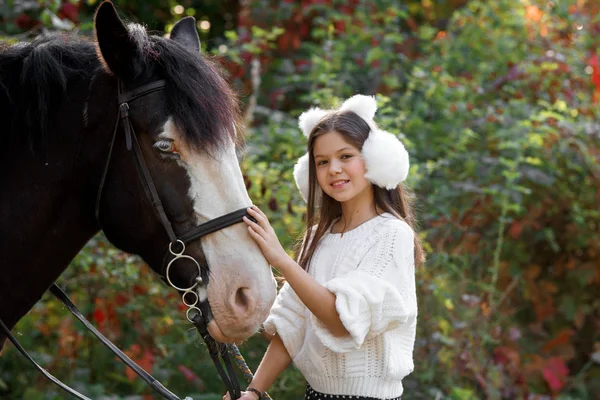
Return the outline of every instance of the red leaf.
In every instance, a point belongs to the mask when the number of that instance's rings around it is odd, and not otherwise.
[[[345,21],[339,20],[334,22],[334,27],[336,32],[346,33],[346,25]]]
[[[598,55],[594,52],[593,51],[588,61],[589,65],[593,68],[592,77],[592,81],[594,85],[595,85],[597,90],[600,90],[600,63],[598,57]]]
[[[543,374],[544,378],[553,392],[559,392],[565,385],[565,380],[569,373],[569,371],[565,364],[563,360],[557,357],[552,358],[548,359],[546,364],[543,368]]]
[[[64,3],[61,7],[59,11],[59,16],[62,18],[66,18],[73,22],[78,22],[78,18],[79,12],[77,6],[71,3]]]
[[[142,285],[136,284],[134,285],[133,286],[133,292],[137,295],[146,295],[148,291],[148,289]]]
[[[184,376],[187,381],[192,382],[193,382],[199,379],[195,373],[188,368],[180,364],[177,368]]]
[[[548,352],[554,348],[562,345],[569,342],[570,337],[575,333],[570,329],[564,329],[557,334],[556,337],[545,343],[542,349],[544,352]]]
[[[520,221],[515,220],[511,225],[508,232],[512,239],[517,239],[519,236],[522,230],[523,226]]]
[[[118,293],[115,297],[115,299],[114,300],[117,306],[122,306],[128,303],[129,299],[128,296],[122,293]]]
[[[517,350],[505,346],[501,346],[494,349],[494,362],[501,364],[512,364],[516,365],[520,364],[520,355]]]
[[[31,17],[26,14],[23,13],[16,17],[14,21],[17,26],[21,29],[24,30],[28,30],[32,28],[34,26],[35,22]]]
[[[96,309],[93,313],[93,317],[96,322],[97,325],[101,327],[105,320],[106,320],[106,316],[104,312],[100,309]]]
[[[149,373],[152,373],[152,369],[154,362],[155,357],[150,350],[146,349],[142,350],[141,346],[137,344],[133,344],[128,350],[125,350],[125,353],[144,370]],[[133,370],[126,366],[125,367],[125,373],[128,379],[132,381],[136,379],[137,375]]]

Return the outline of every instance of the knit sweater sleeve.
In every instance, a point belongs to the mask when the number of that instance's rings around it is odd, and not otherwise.
[[[406,223],[400,220],[393,219],[381,224],[385,225],[367,241],[368,249],[356,268],[341,276],[336,277],[325,283],[325,287],[336,295],[335,306],[342,322],[349,334],[343,337],[335,337],[321,321],[311,314],[310,321],[318,337],[325,346],[335,352],[348,352],[360,348],[365,340],[412,321],[416,317],[417,309],[414,269],[414,233]]]
[[[290,285],[286,282],[280,290],[267,318],[263,324],[264,331],[272,335],[277,333],[282,340],[289,354],[292,358],[297,354],[301,347],[303,342],[305,329],[305,307]]]

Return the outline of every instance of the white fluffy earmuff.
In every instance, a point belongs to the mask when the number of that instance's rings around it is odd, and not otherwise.
[[[310,133],[318,123],[324,116],[328,114],[328,111],[320,109],[315,107],[308,110],[302,113],[299,117],[298,124],[305,137],[309,138],[308,137]]]
[[[296,184],[305,202],[308,202],[309,192],[309,154],[305,153],[302,157],[300,157],[294,167],[293,173]]]
[[[377,110],[377,106],[375,98],[372,96],[361,95],[359,94],[353,96],[349,98],[341,105],[340,110],[348,110],[353,112],[359,116],[368,123],[370,127],[372,127],[375,114]]]
[[[394,135],[388,132],[377,129],[370,132],[369,136],[363,145],[362,154],[365,164],[366,170],[365,177],[374,184],[380,187],[390,190],[396,188],[398,184],[406,179],[409,169],[409,155],[401,141]]]
[[[395,188],[407,177],[409,170],[409,155],[401,141],[393,134],[379,129],[373,120],[377,109],[377,105],[374,96],[356,95],[346,100],[339,109],[352,111],[365,120],[371,129],[369,135],[362,148],[362,156],[365,161],[366,172],[365,176],[369,181],[378,186],[390,190]],[[299,159],[294,168],[294,178],[303,198],[307,202],[309,190],[309,157],[307,153]],[[299,127],[307,138],[321,119],[332,111],[312,107],[299,116]]]

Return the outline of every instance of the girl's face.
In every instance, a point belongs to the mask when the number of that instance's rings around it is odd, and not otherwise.
[[[343,135],[335,131],[332,131],[321,135],[315,139],[313,151],[315,162],[317,181],[324,192],[340,203],[357,198],[359,196],[369,193],[372,189],[372,185],[365,177],[365,165],[359,149],[355,147],[344,139]]]

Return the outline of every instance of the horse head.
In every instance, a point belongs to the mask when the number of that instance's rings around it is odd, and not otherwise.
[[[105,97],[100,94],[117,81],[122,93],[132,93],[157,81],[164,81],[164,86],[127,103],[128,118],[167,218],[178,236],[202,223],[251,205],[236,155],[239,127],[239,111],[235,96],[213,63],[201,54],[200,44],[194,19],[190,17],[182,19],[173,28],[169,38],[149,35],[142,26],[135,24],[124,25],[110,1],[99,6],[95,16],[95,30],[99,58],[106,73],[98,75],[92,82],[87,111],[87,124],[90,129],[103,126],[107,104],[99,104]],[[208,301],[214,317],[207,329],[216,341],[235,342],[243,340],[255,333],[267,315],[276,295],[276,290],[271,270],[258,247],[248,234],[245,224],[237,223],[186,244],[185,257],[175,261],[170,272],[170,279],[177,288],[193,287],[198,274],[197,260],[201,270],[202,283],[194,287],[200,301]],[[117,119],[118,126],[112,150],[102,181],[96,206],[99,224],[108,239],[121,250],[140,255],[154,271],[164,277],[166,265],[174,258],[169,251],[170,238],[140,178],[140,172],[123,132],[128,127]]]

